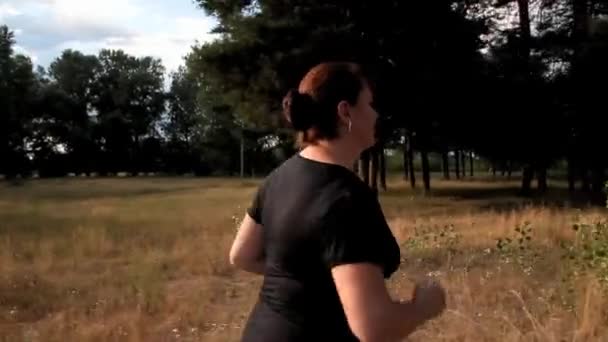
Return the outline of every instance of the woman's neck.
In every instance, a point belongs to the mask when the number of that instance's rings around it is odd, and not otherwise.
[[[355,161],[359,159],[360,152],[354,151],[354,149],[342,141],[337,140],[335,141],[319,141],[304,148],[300,153],[303,157],[314,160],[327,163],[337,164],[349,169],[353,168]]]

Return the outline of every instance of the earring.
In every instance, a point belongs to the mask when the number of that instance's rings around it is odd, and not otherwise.
[[[349,118],[348,127],[348,131],[350,134],[352,127],[352,122]]]

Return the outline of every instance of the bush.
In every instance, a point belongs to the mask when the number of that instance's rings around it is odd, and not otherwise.
[[[497,239],[496,250],[501,258],[501,262],[506,264],[513,263],[520,267],[525,274],[530,275],[533,270],[534,265],[540,260],[540,255],[538,249],[533,247],[532,240],[532,226],[530,222],[524,222],[523,224],[516,226],[514,236]]]
[[[579,218],[573,226],[575,233],[575,237],[574,241],[566,243],[562,242],[561,246],[564,251],[563,258],[566,262],[570,277],[579,277],[585,275],[591,275],[597,277],[600,282],[608,288],[608,219],[602,218],[595,222],[582,222]]]

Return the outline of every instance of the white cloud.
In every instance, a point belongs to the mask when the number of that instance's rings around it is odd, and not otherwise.
[[[133,2],[142,0],[106,0],[102,1],[96,0],[3,0],[0,4],[0,14],[7,13],[14,15],[23,14],[30,12],[43,12],[47,18],[58,21],[62,24],[71,25],[71,24],[110,23],[119,23],[124,19],[131,18],[141,13],[141,6]]]
[[[183,17],[174,20],[174,25],[168,26],[172,28],[165,33],[159,33],[139,34],[129,37],[110,37],[104,40],[103,46],[112,49],[121,49],[135,56],[151,56],[162,59],[163,64],[168,72],[175,70],[183,63],[183,59],[197,40],[202,41],[207,41],[213,38],[209,33],[212,24],[209,20]]]
[[[57,56],[64,50],[68,49],[77,50],[85,54],[96,54],[100,49],[104,48],[103,41],[85,41],[73,40],[69,41],[65,41],[51,49],[57,51]]]
[[[22,46],[18,45],[15,45],[14,48],[13,47],[15,53],[24,55],[30,57],[31,60],[34,65],[38,62],[39,59],[38,56]]]
[[[189,17],[180,17],[175,19],[175,30],[176,34],[181,35],[192,37],[199,37],[203,39],[210,39],[212,35],[208,32],[213,28],[214,22],[208,18],[204,19],[201,19]]]
[[[0,3],[0,20],[4,20],[3,19],[8,17],[17,16],[21,14],[21,12],[14,7],[9,3]]]
[[[114,0],[94,1],[72,0],[53,0],[49,1],[57,14],[64,18],[69,18],[76,21],[88,20],[98,20],[111,21],[122,18],[129,17],[133,17],[141,13],[142,8],[132,2],[134,0]]]
[[[187,32],[188,31],[180,32],[179,30],[175,32],[163,33],[140,34],[124,37],[109,37],[102,40],[90,41],[81,41],[75,40],[63,42],[56,49],[60,51],[67,49],[72,49],[81,51],[84,53],[96,54],[100,49],[120,49],[132,55],[140,57],[147,56],[151,56],[161,59],[163,64],[168,72],[175,70],[184,62],[183,59],[191,50],[191,48],[197,39],[206,41],[212,38],[204,33],[197,35],[197,31]],[[208,31],[208,27],[201,23],[192,25],[203,27]]]
[[[9,3],[3,3],[5,2],[1,3],[0,4],[0,15],[3,15],[12,16],[21,14],[21,12],[17,10],[14,6]]]
[[[94,1],[72,0],[47,0],[51,9],[55,23],[64,28],[77,30],[80,29],[97,29],[110,28],[117,29],[124,28],[128,22],[141,13],[141,9],[130,0],[116,0]]]
[[[134,56],[152,56],[161,59],[168,72],[174,70],[183,63],[183,57],[190,51],[196,40],[207,41],[213,38],[209,33],[215,24],[213,19],[207,17],[188,0],[181,0],[177,3],[161,0],[0,0],[0,19],[4,16],[11,15],[7,23],[13,31],[18,32],[17,43],[36,61],[45,67],[65,49],[75,49],[87,54],[97,54],[101,48],[121,49]]]
[[[133,34],[132,24],[141,12],[141,8],[133,4],[133,0],[110,0],[102,1],[80,0],[7,0],[0,5],[0,13],[10,13],[15,14],[4,21],[14,30],[21,30],[28,44],[39,49],[47,49],[66,41],[75,40],[87,41],[92,40],[100,40],[110,36],[117,36]]]

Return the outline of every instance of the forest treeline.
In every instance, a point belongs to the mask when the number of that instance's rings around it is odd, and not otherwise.
[[[373,188],[383,187],[386,171],[385,148],[403,152],[403,170],[412,185],[431,189],[429,154],[443,160],[443,178],[457,178],[472,170],[473,159],[485,159],[497,170],[520,175],[522,193],[547,190],[547,170],[558,162],[566,161],[570,191],[603,192],[608,157],[603,150],[602,138],[606,121],[603,83],[608,77],[608,1],[558,0],[486,0],[409,2],[394,0],[357,1],[275,0],[196,0],[201,10],[217,19],[214,41],[195,44],[180,68],[167,76],[161,60],[151,57],[136,57],[119,50],[102,50],[95,56],[67,49],[46,68],[34,67],[30,58],[14,52],[15,36],[9,27],[0,26],[0,173],[8,178],[32,176],[57,177],[69,174],[106,175],[120,172],[213,175],[264,174],[294,152],[293,137],[280,114],[281,98],[311,66],[326,60],[349,60],[362,64],[373,80],[380,119],[377,146],[363,153],[357,169]],[[413,172],[414,156],[420,157],[422,180]]]

